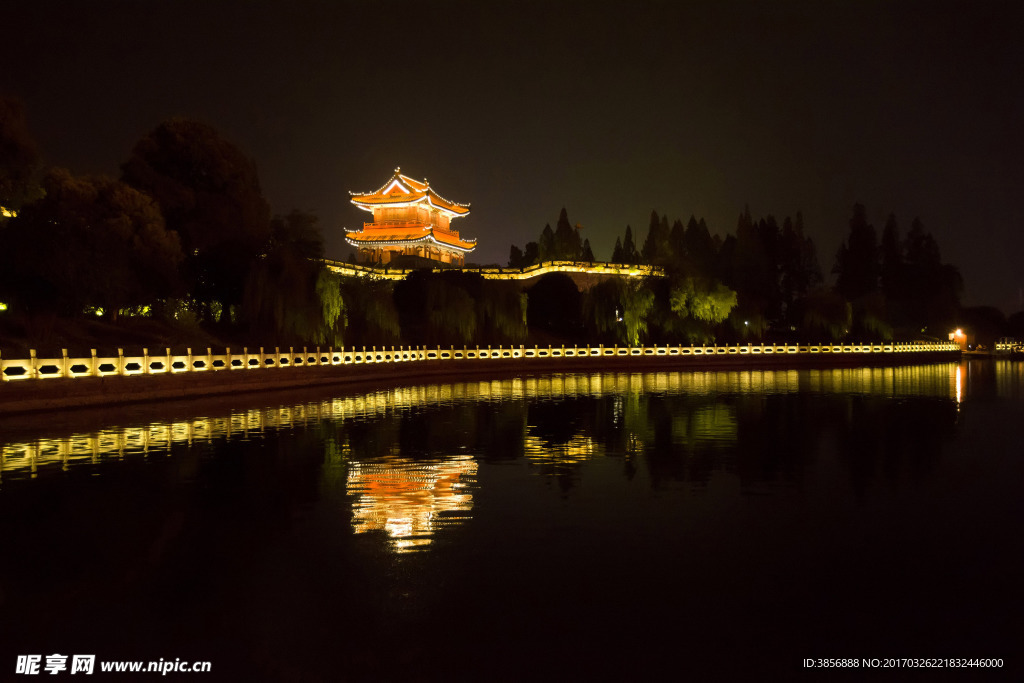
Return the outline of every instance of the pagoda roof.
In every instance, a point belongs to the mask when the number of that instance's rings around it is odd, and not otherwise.
[[[447,248],[465,252],[472,251],[476,246],[476,239],[462,239],[457,234],[441,230],[436,232],[428,227],[399,227],[395,226],[348,231],[345,238],[348,243],[354,246],[400,246],[431,242]]]
[[[350,192],[352,204],[371,212],[375,207],[400,206],[423,203],[444,212],[453,218],[469,214],[469,204],[457,203],[443,197],[434,191],[426,180],[421,181],[408,177],[400,172],[400,168],[396,168],[391,178],[376,191],[362,193]]]

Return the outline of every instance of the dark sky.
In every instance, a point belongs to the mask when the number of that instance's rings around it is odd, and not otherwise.
[[[47,163],[114,175],[136,141],[166,117],[187,116],[208,122],[257,161],[265,193],[278,214],[297,208],[318,214],[332,256],[343,255],[342,226],[356,227],[365,215],[348,203],[348,191],[376,190],[397,166],[455,201],[472,202],[472,213],[456,225],[480,243],[472,261],[505,263],[511,242],[523,247],[566,206],[572,223],[581,222],[598,258],[607,258],[627,222],[644,237],[652,208],[672,219],[704,216],[714,233],[731,233],[746,203],[754,216],[802,214],[828,274],[855,202],[863,203],[879,232],[892,211],[905,234],[916,215],[937,238],[945,259],[959,266],[967,284],[965,304],[997,304],[1008,313],[1024,308],[1024,242],[1020,196],[1024,181],[1024,13],[1017,2],[587,2],[243,2],[6,0],[0,13],[0,94],[21,97]]]

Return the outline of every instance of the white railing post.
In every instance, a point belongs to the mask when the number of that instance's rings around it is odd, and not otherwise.
[[[187,350],[186,372],[194,372],[193,359],[192,348],[187,346],[186,352]]]
[[[62,352],[61,377],[69,377],[69,362],[68,353],[66,348],[62,348]]]
[[[118,353],[117,374],[120,376],[124,376],[125,370],[124,352],[123,348],[118,348]]]
[[[148,348],[144,346],[143,351],[143,366],[142,370],[143,374],[149,374],[150,370],[149,365],[149,361]]]

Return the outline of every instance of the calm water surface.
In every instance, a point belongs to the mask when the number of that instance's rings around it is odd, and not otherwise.
[[[1004,670],[955,672],[965,680],[999,679],[1020,672],[1022,572],[1024,365],[1004,360],[882,369],[571,375],[394,388],[367,394],[284,394],[1,421],[0,433],[0,670],[13,674],[17,654],[94,653],[100,659],[211,660],[206,680],[546,680],[569,677],[606,680],[771,680],[822,676],[800,669],[803,658],[972,657],[1004,659]],[[906,672],[873,673],[902,681]]]

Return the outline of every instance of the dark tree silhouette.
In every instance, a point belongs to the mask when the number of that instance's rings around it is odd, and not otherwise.
[[[262,193],[255,164],[236,147],[225,140],[210,126],[192,120],[172,119],[161,124],[138,142],[122,168],[124,182],[152,195],[161,207],[168,228],[178,232],[186,255],[185,274],[192,297],[205,304],[208,312],[215,309],[210,304],[216,301],[225,307],[242,302],[245,279],[252,263],[263,250],[270,236],[270,209]]]
[[[550,260],[555,257],[557,247],[554,233],[551,228],[547,223],[541,233],[538,243],[538,248],[539,258],[541,261]]]
[[[16,212],[25,202],[37,197],[39,193],[33,179],[39,164],[37,145],[28,130],[24,107],[20,101],[9,98],[0,98],[0,224],[7,217],[2,210],[6,209],[8,213]]]
[[[640,262],[640,255],[636,248],[632,232],[631,225],[626,225],[625,232],[622,244],[622,263],[632,264],[636,264]]]
[[[528,290],[528,300],[527,313],[528,325],[531,331],[540,330],[566,338],[573,338],[580,333],[581,295],[574,281],[565,273],[551,273],[543,276]]]
[[[566,209],[562,207],[554,234],[554,252],[552,258],[556,260],[578,260],[582,250],[581,242],[578,230],[571,225],[568,218]]]
[[[340,345],[342,329],[337,324],[343,307],[339,280],[322,267],[323,241],[314,215],[293,210],[287,217],[275,217],[271,222],[272,234],[264,252],[251,268],[246,283],[243,311],[253,331],[273,338],[281,344],[308,340],[315,343]]]
[[[878,241],[875,229],[867,220],[865,207],[861,204],[856,204],[853,208],[853,216],[850,221],[848,236],[838,250],[833,271],[837,276],[837,288],[841,295],[850,301],[866,296],[878,290],[880,270]]]
[[[672,252],[670,242],[670,233],[667,216],[659,217],[656,211],[652,210],[648,232],[641,250],[641,257],[645,263],[657,265],[666,265],[672,257]]]
[[[167,230],[158,207],[150,196],[108,177],[77,177],[62,169],[52,169],[43,181],[45,197],[23,207],[18,216],[10,221],[5,232],[5,248],[0,251],[0,267],[4,296],[30,315],[44,313],[72,316],[81,315],[85,307],[101,308],[114,320],[120,310],[154,303],[158,299],[180,293],[177,267],[183,257],[177,233]]]
[[[510,248],[508,263],[508,267],[513,268],[521,268],[525,266],[523,252],[514,243]]]
[[[582,252],[580,256],[580,260],[587,262],[592,263],[596,260],[590,244],[588,239],[584,239],[583,243]]]

